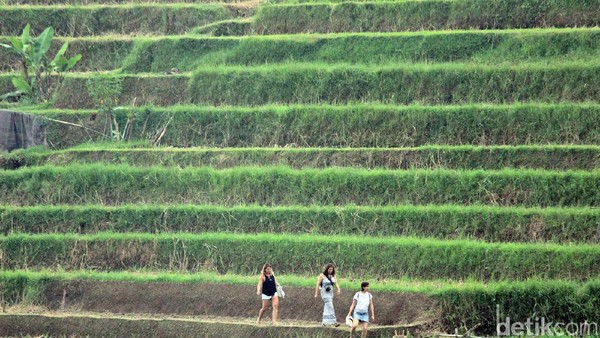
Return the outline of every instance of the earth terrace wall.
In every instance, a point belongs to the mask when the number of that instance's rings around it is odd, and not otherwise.
[[[584,208],[529,208],[444,205],[438,206],[415,206],[407,205],[384,207],[353,206],[325,207],[318,206],[308,207],[297,206],[279,207],[242,206],[235,207],[176,205],[131,205],[112,207],[97,205],[75,206],[45,206],[26,207],[0,206],[0,232],[6,235],[16,233],[75,233],[90,234],[107,231],[161,233],[184,232],[194,233],[213,232],[248,233],[308,233],[328,235],[395,236],[413,236],[446,239],[475,239],[491,242],[519,242],[600,243],[600,233],[597,228],[600,223],[600,210]]]
[[[542,281],[525,281],[482,284],[472,282],[460,283],[445,282],[433,288],[415,288],[408,285],[412,283],[396,283],[394,288],[381,282],[372,283],[372,290],[381,307],[382,293],[387,298],[401,298],[406,294],[420,294],[435,300],[442,311],[441,321],[443,330],[449,332],[464,325],[471,327],[480,324],[476,332],[483,334],[496,334],[496,304],[498,305],[502,316],[509,317],[514,321],[525,322],[526,318],[543,317],[549,322],[591,322],[600,317],[598,290],[600,283],[596,280],[583,284],[575,282],[550,280]],[[62,290],[69,290],[68,296],[70,300],[74,290],[81,289],[81,285],[89,284],[95,290],[109,290],[112,283],[119,282],[133,290],[143,289],[154,284],[172,287],[177,284],[186,289],[199,285],[214,285],[220,283],[246,285],[250,288],[254,287],[256,277],[227,275],[212,279],[208,275],[205,279],[195,275],[171,277],[165,274],[139,275],[135,277],[115,273],[103,274],[88,272],[69,274],[21,272],[3,271],[0,277],[2,285],[2,296],[7,305],[25,303],[53,307],[49,302],[55,293],[62,297]],[[313,288],[314,279],[291,279],[287,276],[283,276],[284,286],[304,287],[308,293]],[[342,289],[355,289],[355,285],[342,279]],[[293,307],[295,303],[290,302],[285,307]],[[110,297],[112,293],[106,292],[103,297]],[[396,313],[402,317],[406,313]],[[111,307],[104,311],[113,311]]]
[[[492,280],[526,280],[531,278],[585,280],[597,277],[599,272],[600,247],[593,245],[519,244],[515,243],[503,244],[468,241],[444,241],[421,238],[379,238],[336,236],[260,234],[248,235],[226,233],[186,234],[122,234],[103,233],[94,235],[53,234],[33,235],[11,235],[0,238],[0,266],[6,270],[47,269],[114,271],[138,270],[189,273],[205,271],[247,274],[258,273],[258,262],[269,261],[282,274],[317,275],[322,266],[331,261],[349,278],[387,278],[448,279],[456,280],[473,279],[485,281]]]
[[[0,23],[0,35],[11,36],[20,36],[22,30],[27,23],[31,24],[32,33],[38,34],[49,26],[54,27],[56,36],[84,36],[108,34],[181,34],[208,23],[221,20],[230,19],[236,16],[236,9],[219,4],[148,4],[106,5],[72,6],[0,6],[0,15],[3,19]]]
[[[190,99],[189,85],[190,81],[189,75],[181,74],[174,75],[154,74],[140,75],[142,76],[119,75],[115,76],[122,78],[122,89],[121,94],[117,100],[120,105],[128,106],[139,105],[149,105],[166,106],[189,103]],[[92,78],[98,75],[90,74],[82,76],[67,77],[59,90],[55,93],[55,102],[54,106],[58,108],[92,108],[94,104],[89,95],[87,87],[87,79]]]
[[[507,170],[495,171],[487,170],[465,171],[435,170],[400,170],[396,171],[337,168],[333,169],[311,169],[295,170],[283,167],[253,168],[240,168],[220,170],[209,168],[167,168],[157,167],[145,168],[97,164],[93,165],[73,165],[66,167],[45,166],[0,172],[0,203],[8,205],[63,204],[91,204],[116,205],[133,203],[154,204],[214,204],[231,206],[253,204],[266,206],[285,205],[371,205],[376,206],[406,204],[453,204],[476,205],[480,204],[510,206],[566,207],[571,206],[592,207],[600,205],[600,173],[596,171],[588,172],[567,171],[563,172],[532,170]]]
[[[119,124],[124,127],[130,114],[134,117],[132,140],[149,140],[171,120],[162,140],[164,144],[181,147],[200,146],[215,147],[409,147],[430,144],[453,145],[507,145],[516,146],[530,144],[564,144],[595,145],[600,144],[600,105],[562,103],[555,104],[474,105],[452,106],[385,106],[381,105],[307,106],[269,106],[253,108],[236,108],[200,107],[186,106],[165,108],[153,107],[131,108],[114,112]],[[47,120],[48,141],[54,148],[63,148],[91,141],[105,140],[106,117],[95,111],[68,111],[57,110],[32,112],[40,116],[82,125],[93,131]],[[170,92],[167,87],[162,92]]]
[[[328,33],[341,32],[382,32],[453,29],[487,29],[571,27],[596,26],[600,23],[600,4],[595,0],[580,1],[576,0],[513,0],[491,1],[465,0],[437,1],[426,1],[376,2],[330,4],[326,3],[262,6],[258,9],[254,24],[255,31],[260,34]]]
[[[419,65],[407,65],[382,67],[345,66],[293,65],[278,66],[206,68],[197,70],[193,75],[190,87],[191,102],[195,104],[226,105],[257,105],[275,103],[287,104],[300,103],[324,103],[373,102],[403,104],[419,103],[434,104],[457,104],[482,102],[501,103],[532,101],[550,102],[567,101],[591,101],[600,99],[600,90],[594,85],[600,74],[600,66],[574,63],[559,65],[502,66],[440,65],[425,66]]]
[[[119,99],[120,105],[136,105],[152,104],[161,106],[190,103],[198,105],[238,105],[253,106],[267,104],[304,104],[373,102],[395,104],[415,104],[513,103],[526,101],[547,102],[571,101],[576,102],[591,102],[600,100],[600,92],[596,80],[600,75],[600,65],[578,62],[552,65],[534,64],[514,66],[488,66],[459,64],[404,66],[375,66],[284,65],[255,67],[208,67],[197,70],[192,76],[184,74],[172,75],[121,75],[124,89]],[[99,75],[90,74],[73,74],[66,78],[61,88],[55,94],[55,108],[91,108],[93,104],[86,89],[86,79]],[[11,74],[0,75],[0,92],[8,92],[13,90]]]
[[[204,35],[211,36],[235,36],[254,35],[255,33],[254,29],[252,24],[253,20],[252,18],[243,18],[241,19],[236,19],[220,21],[208,24],[204,26],[198,27],[192,30],[192,34]]]
[[[139,148],[113,148],[111,143],[104,143],[105,147],[89,148],[83,146],[63,150],[47,151],[36,149],[32,151],[18,151],[0,155],[0,169],[16,169],[24,166],[86,164],[101,162],[109,164],[128,164],[134,166],[161,166],[198,167],[205,166],[221,169],[243,166],[286,166],[294,168],[351,167],[373,169],[379,168],[388,169],[480,169],[497,170],[505,168],[521,168],[555,170],[592,170],[600,167],[600,146],[563,146],[559,145],[537,146],[426,146],[411,148],[169,148],[151,148],[147,146]]]

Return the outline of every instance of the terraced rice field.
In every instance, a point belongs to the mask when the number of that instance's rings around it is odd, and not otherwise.
[[[30,23],[36,35],[49,25],[56,29],[51,54],[68,41],[70,54],[84,56],[47,103],[41,104],[0,102],[0,108],[34,114],[44,120],[47,147],[0,153],[0,336],[97,336],[346,337],[347,328],[321,327],[322,301],[312,297],[317,276],[326,263],[336,263],[343,293],[334,300],[341,323],[362,280],[370,280],[377,319],[370,327],[369,337],[390,337],[398,333],[426,336],[471,330],[471,334],[496,336],[499,322],[537,320],[559,323],[599,323],[600,319],[600,0],[480,0],[314,1],[306,0],[239,2],[56,0],[0,0],[0,42],[5,43]],[[280,306],[281,326],[254,325],[260,302],[255,293],[259,269],[270,261],[287,294]],[[19,59],[4,48],[0,49],[0,94],[13,91],[12,79],[22,71]],[[111,116],[99,108],[93,84],[117,87]]]

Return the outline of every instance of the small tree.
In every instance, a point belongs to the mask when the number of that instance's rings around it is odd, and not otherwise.
[[[53,91],[53,75],[56,74],[54,83],[57,87],[63,81],[65,72],[73,68],[77,62],[81,59],[81,53],[68,59],[65,56],[68,46],[68,42],[65,42],[55,56],[51,60],[47,55],[51,45],[54,33],[54,29],[51,27],[46,28],[37,38],[30,37],[30,25],[27,24],[22,33],[20,38],[16,37],[9,37],[11,45],[4,44],[0,44],[1,47],[7,48],[15,53],[19,56],[22,67],[22,73],[21,77],[16,77],[11,80],[18,92],[8,94],[28,95],[34,98],[36,102],[40,102],[50,99]]]
[[[106,116],[107,125],[109,126],[109,131],[110,139],[120,141],[120,137],[119,126],[116,118],[113,113],[119,102],[119,97],[122,90],[122,79],[124,78],[110,75],[98,75],[98,76],[87,79],[86,84],[89,96],[97,109]]]

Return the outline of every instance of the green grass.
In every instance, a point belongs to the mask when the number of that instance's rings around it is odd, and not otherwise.
[[[116,143],[110,144],[106,143],[102,146],[92,145],[56,151],[43,150],[23,151],[14,151],[10,154],[0,156],[0,168],[9,169],[22,166],[53,165],[68,165],[78,163],[128,164],[134,166],[163,166],[192,167],[207,166],[221,169],[239,166],[272,166],[281,165],[298,168],[354,167],[372,169],[376,168],[399,169],[486,169],[521,168],[559,170],[589,170],[600,168],[600,146],[558,145],[504,146],[427,146],[408,148],[177,148],[163,147],[159,148],[143,147],[130,148]]]
[[[252,233],[307,233],[327,235],[398,236],[413,236],[446,239],[465,239],[470,238],[493,242],[519,242],[600,243],[597,227],[600,221],[600,211],[588,208],[533,208],[445,205],[414,206],[410,205],[379,207],[341,206],[337,207],[321,206],[287,206],[277,207],[243,206],[231,207],[200,205],[126,205],[113,207],[98,205],[62,205],[56,206],[39,205],[30,207],[0,206],[0,232],[5,234],[18,233],[85,233],[90,234],[104,231],[162,233],[185,232],[196,233],[211,232]]]
[[[402,63],[461,62],[483,64],[494,64],[537,61],[552,62],[583,60],[593,61],[599,54],[600,28],[569,28],[565,29],[541,29],[481,31],[472,30],[403,32],[399,33],[306,34],[294,35],[231,37],[217,38],[193,36],[136,37],[116,35],[77,38],[56,38],[52,50],[57,51],[64,41],[69,41],[71,54],[81,54],[85,56],[77,65],[76,70],[81,71],[112,70],[123,67],[125,72],[165,72],[174,67],[184,71],[190,71],[203,64],[253,65],[296,62],[355,63],[379,64]],[[0,49],[0,70],[5,72],[16,67],[17,59],[8,50]],[[7,41],[7,37],[0,37],[0,41]]]
[[[56,204],[91,204],[116,205],[132,203],[157,204],[202,204],[237,205],[254,204],[267,206],[284,205],[354,205],[441,204],[480,204],[510,206],[580,206],[599,206],[600,192],[597,188],[600,172],[596,170],[591,172],[579,171],[504,170],[498,171],[485,170],[463,171],[441,170],[373,170],[342,168],[296,170],[284,167],[267,167],[263,168],[241,167],[233,169],[217,170],[210,168],[171,168],[155,167],[143,168],[120,165],[73,165],[65,167],[45,166],[29,168],[14,171],[0,170],[0,203],[16,205]]]
[[[187,74],[167,75],[148,74],[140,75],[115,75],[123,78],[123,91],[117,100],[120,105],[145,105],[152,104],[160,106],[189,103],[197,105],[236,105],[253,106],[267,104],[339,104],[371,102],[393,104],[445,104],[539,102],[594,102],[600,99],[600,91],[596,85],[600,70],[599,62],[589,63],[581,62],[556,63],[550,66],[541,63],[521,64],[514,66],[471,65],[467,64],[399,65],[376,66],[358,65],[295,64],[249,67],[237,66],[200,68],[191,75]],[[98,74],[80,73],[67,76],[61,88],[55,94],[54,107],[59,108],[93,108],[93,102],[85,89],[87,79],[99,76]],[[0,92],[13,91],[12,74],[2,74],[0,78]]]
[[[128,72],[162,72],[174,67],[183,70],[192,70],[204,64],[251,65],[298,62],[352,63],[387,64],[392,63],[469,62],[484,64],[512,63],[537,60],[546,62],[583,59],[592,60],[598,57],[600,29],[583,29],[514,30],[506,31],[456,31],[405,33],[383,33],[312,35],[259,36],[240,38],[195,38],[137,39],[131,54],[124,64],[124,70]]]
[[[505,103],[529,101],[555,102],[564,101],[589,101],[600,97],[600,91],[593,85],[600,72],[596,64],[572,63],[549,65],[536,64],[512,66],[487,66],[451,64],[383,66],[332,66],[313,64],[252,67],[218,67],[199,69],[194,73],[190,87],[191,102],[195,104],[224,105],[258,105],[274,103],[286,104],[303,103],[312,104],[323,103],[340,104],[354,102],[372,102],[406,104],[416,103],[431,104],[458,104],[484,102],[495,103]]]
[[[92,270],[68,271],[46,270],[27,271],[23,270],[5,270],[0,273],[0,281],[19,279],[35,282],[80,280],[106,282],[152,283],[203,284],[250,285],[256,286],[258,272],[254,274],[235,274],[231,273],[221,274],[214,272],[176,273],[168,272],[126,271],[101,272]],[[474,280],[455,282],[443,280],[380,279],[370,288],[374,292],[413,292],[431,295],[443,290],[452,290],[471,289],[479,287],[502,285],[508,282],[495,282],[485,283]],[[275,270],[278,276],[278,280],[284,285],[290,287],[296,287],[313,288],[315,283],[315,277],[289,274],[279,274],[279,271]],[[341,278],[338,283],[343,290],[354,290],[360,287],[361,279],[346,278],[340,274]],[[568,282],[574,285],[581,285],[581,282]],[[514,282],[518,284],[525,284],[529,282]],[[257,266],[257,271],[262,267]],[[366,275],[363,279],[369,279]]]
[[[550,27],[566,27],[597,26],[600,21],[600,14],[597,1],[557,0],[517,0],[483,1],[474,0],[436,1],[425,1],[377,2],[348,2],[337,4],[326,3],[261,6],[258,10],[255,21],[255,29],[260,34],[326,33],[337,32],[361,32],[374,31],[381,32],[452,29],[494,29]]]
[[[143,269],[149,271],[176,271],[185,272],[212,271],[247,274],[257,272],[257,262],[269,261],[283,274],[315,275],[325,263],[333,261],[347,277],[375,276],[381,278],[407,278],[430,279],[448,278],[454,280],[472,279],[483,280],[525,280],[530,278],[588,280],[597,277],[600,269],[597,263],[600,258],[600,248],[596,245],[579,244],[575,245],[505,243],[490,243],[462,240],[445,241],[410,237],[386,237],[301,235],[212,233],[190,234],[99,233],[92,235],[57,234],[24,235],[18,234],[0,237],[0,248],[3,252],[1,263],[4,269],[94,269],[102,271],[118,271]]]
[[[75,6],[71,5],[35,6],[0,6],[0,16],[4,17],[0,24],[0,35],[11,36],[19,36],[26,23],[30,23],[32,31],[38,34],[45,28],[49,26],[54,27],[56,36],[81,36],[111,34],[182,34],[192,29],[196,26],[201,26],[214,21],[229,19],[235,17],[234,12],[221,4],[159,4],[155,3],[135,4],[131,3],[124,5],[103,5]],[[130,18],[139,18],[134,21]]]
[[[243,274],[208,272],[182,273],[164,272],[155,272],[139,270],[104,272],[89,270],[82,270],[64,271],[44,269],[40,270],[5,270],[0,272],[0,281],[13,280],[21,280],[33,282],[66,281],[87,281],[110,282],[145,283],[207,284],[246,285],[255,286],[259,272],[248,274]],[[495,290],[512,285],[523,287],[529,285],[535,285],[540,282],[563,284],[579,287],[596,283],[597,281],[582,282],[559,280],[496,281],[484,282],[476,280],[454,281],[444,279],[434,280],[401,278],[403,279],[379,279],[370,286],[371,292],[420,293],[431,296],[450,291],[469,291],[481,289]],[[285,286],[292,287],[314,288],[316,277],[308,275],[282,274],[274,267],[280,283]],[[355,290],[360,289],[360,284],[363,280],[372,280],[378,278],[374,276],[362,276],[358,279],[348,277],[339,272],[339,287],[345,290]],[[256,266],[258,272],[262,266]]]
[[[410,147],[426,145],[500,145],[561,144],[600,145],[600,105],[567,103],[555,104],[528,103],[524,104],[500,105],[478,104],[443,106],[411,105],[407,106],[364,104],[335,106],[321,105],[308,105],[249,107],[208,107],[190,106],[129,108],[116,112],[117,119],[120,126],[125,126],[130,111],[135,118],[133,140],[150,140],[156,131],[161,129],[169,119],[173,119],[163,138],[163,144],[180,147],[339,147],[347,148],[376,147]],[[95,132],[58,123],[47,121],[48,141],[55,147],[62,148],[100,139],[105,126],[105,117],[92,110],[38,110],[21,108],[37,115],[84,125]],[[169,92],[170,87],[163,87],[162,92]]]

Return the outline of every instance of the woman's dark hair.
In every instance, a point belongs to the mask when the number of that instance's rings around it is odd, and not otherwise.
[[[269,263],[265,263],[263,266],[261,273],[264,275],[265,275],[265,271],[267,267],[271,267],[272,268],[271,264]]]
[[[364,288],[369,286],[369,282],[365,281],[361,283],[361,291],[364,291]]]
[[[323,273],[326,277],[328,274],[328,272],[329,268],[333,268],[333,271],[331,275],[334,276],[335,276],[335,265],[331,263],[327,264],[324,268],[324,272]]]

